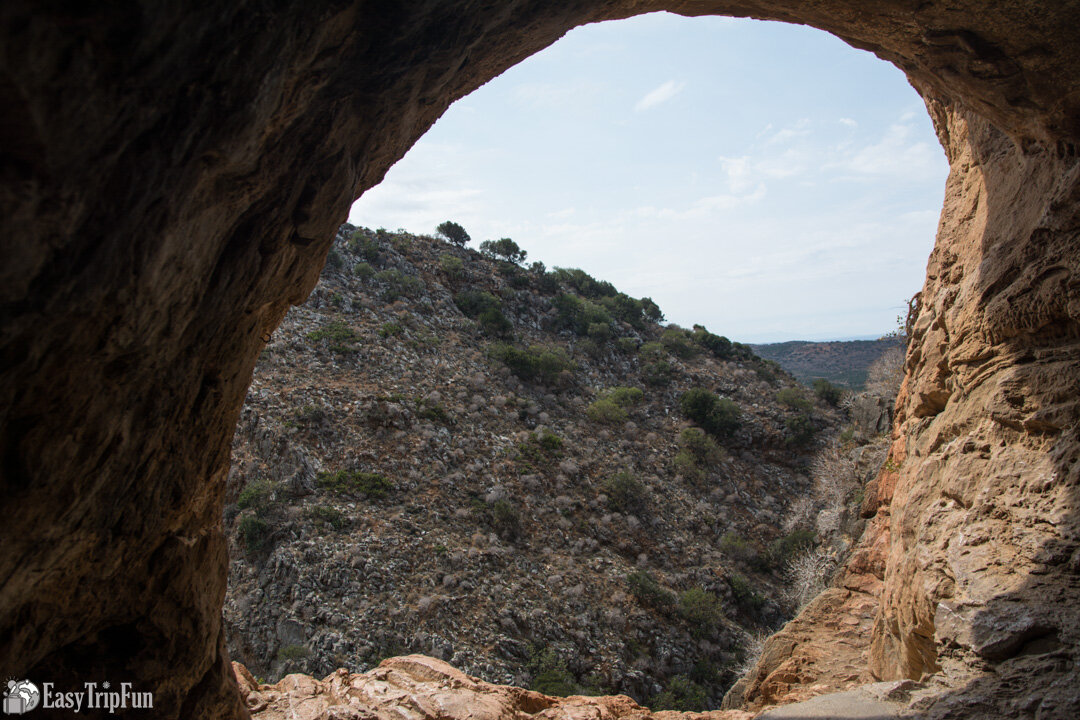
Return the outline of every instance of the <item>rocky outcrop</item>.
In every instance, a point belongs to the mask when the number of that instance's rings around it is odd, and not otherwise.
[[[871,658],[881,676],[919,674],[957,658],[1001,668],[1016,658],[1045,657],[1058,670],[1035,675],[1052,684],[1075,659],[1076,551],[1077,216],[1076,153],[1080,130],[1080,55],[1074,37],[1080,13],[1075,3],[876,0],[585,1],[427,2],[384,4],[336,2],[236,3],[226,8],[198,3],[63,4],[10,0],[0,10],[0,106],[5,107],[0,188],[0,473],[8,514],[0,531],[0,653],[11,676],[51,677],[60,685],[102,675],[154,693],[158,717],[244,716],[223,649],[220,615],[227,565],[220,523],[230,438],[262,339],[313,287],[330,242],[352,199],[375,184],[451,102],[581,23],[663,9],[691,14],[728,13],[812,24],[899,65],[927,97],[954,169],[912,347],[893,458],[901,467],[891,506],[879,508],[890,550]],[[1030,623],[1013,610],[1031,607]]]
[[[1075,650],[1080,642],[1080,525],[1077,515],[1080,487],[1076,354],[1080,332],[1078,233],[1076,159],[1022,151],[986,121],[931,100],[929,106],[952,164],[937,245],[931,257],[907,360],[907,378],[899,396],[890,457],[880,476],[868,486],[863,514],[874,515],[840,585],[858,577],[876,600],[874,630],[863,642],[870,670],[879,678],[917,678],[940,671],[957,690],[936,702],[973,705],[1002,716],[1072,717],[1079,709]],[[762,664],[729,701],[770,702],[775,673],[791,663],[815,666],[804,674],[811,679],[833,668],[834,658],[816,651],[815,635],[830,636],[831,615],[812,606],[771,642],[765,658],[780,655],[769,665]]]
[[[403,717],[419,720],[506,720],[525,717],[555,720],[641,720],[682,717],[703,720],[749,720],[753,715],[742,711],[718,711],[703,713],[650,712],[625,696],[558,698],[510,686],[490,684],[465,674],[442,661],[419,654],[384,660],[378,668],[362,674],[352,674],[342,668],[320,681],[304,675],[288,675],[275,685],[260,685],[242,665],[233,663],[241,694],[256,720],[398,720]]]

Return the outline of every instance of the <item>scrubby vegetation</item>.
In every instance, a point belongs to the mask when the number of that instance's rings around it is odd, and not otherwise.
[[[663,325],[663,312],[650,298],[633,298],[582,270],[524,263],[528,254],[514,241],[489,241],[474,251],[464,227],[443,223],[438,238],[345,226],[311,299],[292,311],[263,353],[237,435],[225,523],[234,547],[227,621],[232,651],[255,671],[273,678],[289,670],[323,675],[342,665],[362,671],[390,655],[418,652],[435,655],[487,680],[528,685],[547,693],[624,692],[657,708],[714,709],[735,677],[745,634],[781,624],[800,602],[794,587],[819,587],[793,570],[808,552],[832,559],[838,547],[830,539],[850,530],[857,493],[847,478],[834,493],[808,479],[814,457],[840,422],[826,390],[801,389],[779,368],[704,326]],[[309,654],[279,655],[278,627],[303,626]]]
[[[738,405],[729,399],[721,398],[704,389],[696,388],[687,391],[679,397],[679,406],[683,414],[689,419],[696,423],[705,431],[719,438],[730,436],[740,425],[739,419],[740,411]]]
[[[337,471],[320,473],[317,480],[318,486],[331,492],[343,496],[376,499],[386,497],[393,489],[393,484],[381,474],[347,469],[342,469]]]

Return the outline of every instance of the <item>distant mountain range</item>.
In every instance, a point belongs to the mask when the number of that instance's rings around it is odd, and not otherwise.
[[[895,338],[883,338],[876,340],[833,341],[825,342],[794,341],[766,344],[756,344],[750,346],[758,356],[775,362],[805,384],[819,377],[855,390],[861,390],[866,380],[868,367],[889,348],[900,346],[900,341]]]

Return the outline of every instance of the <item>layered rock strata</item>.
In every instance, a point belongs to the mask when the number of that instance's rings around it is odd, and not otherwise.
[[[1019,657],[1049,657],[1048,682],[1075,668],[1076,549],[1077,219],[1076,151],[1080,130],[1080,55],[1074,37],[1080,14],[1077,3],[877,0],[596,1],[424,2],[391,5],[334,1],[209,6],[195,2],[92,5],[11,0],[0,9],[0,105],[4,110],[0,183],[0,474],[9,513],[0,531],[0,652],[10,676],[54,677],[61,685],[103,675],[155,693],[159,717],[241,717],[245,714],[220,640],[226,561],[220,523],[229,441],[256,356],[288,306],[307,296],[350,201],[372,186],[453,101],[579,24],[662,9],[690,14],[725,13],[813,24],[899,65],[927,96],[952,163],[950,190],[908,361],[907,395],[899,409],[894,461],[901,469],[887,517],[889,553],[871,657],[879,676],[913,675],[945,665],[947,655],[1000,668]]]

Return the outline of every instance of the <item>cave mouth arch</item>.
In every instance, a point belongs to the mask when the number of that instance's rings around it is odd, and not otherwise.
[[[697,322],[744,343],[876,337],[894,328],[904,300],[920,288],[940,212],[947,163],[922,101],[897,68],[822,31],[802,26],[722,17],[684,18],[667,12],[581,26],[453,104],[382,180],[353,203],[349,216],[353,225],[430,232],[447,218],[463,224],[477,241],[511,234],[536,260],[593,271],[634,295],[657,299],[670,321],[688,327]]]
[[[0,306],[3,310],[0,457],[5,497],[18,511],[1,527],[0,656],[14,659],[7,672],[80,686],[87,677],[107,677],[153,693],[158,717],[244,717],[223,645],[220,615],[227,559],[220,524],[229,441],[263,337],[313,287],[335,229],[354,198],[373,186],[450,103],[578,25],[651,11],[748,16],[816,26],[899,66],[927,101],[954,168],[970,169],[955,180],[961,198],[979,196],[978,208],[948,205],[928,276],[933,298],[917,323],[904,414],[912,423],[911,446],[934,453],[935,418],[989,417],[999,392],[1020,383],[1030,403],[1009,409],[987,433],[1017,432],[1006,459],[992,453],[974,477],[997,478],[994,469],[1020,460],[1076,476],[1075,450],[1040,447],[1023,432],[1059,437],[1068,412],[1055,398],[1055,386],[1075,380],[1076,290],[1076,154],[1080,141],[1080,54],[1072,36],[1080,18],[1076,5],[1037,0],[1010,3],[835,0],[827,3],[770,0],[511,2],[493,11],[479,0],[391,7],[334,1],[205,9],[200,3],[88,8],[13,0],[0,13],[0,94],[5,114]],[[934,624],[931,599],[907,591],[928,581],[903,541],[888,550],[883,617],[874,635],[885,676],[915,675],[934,660],[925,632]],[[969,378],[964,368],[985,346],[1002,359],[996,370]],[[926,498],[916,498],[895,522],[917,527]],[[1024,345],[1040,347],[1039,361],[1020,368]],[[906,466],[901,491],[933,457]],[[974,448],[986,445],[982,427],[970,431]]]

